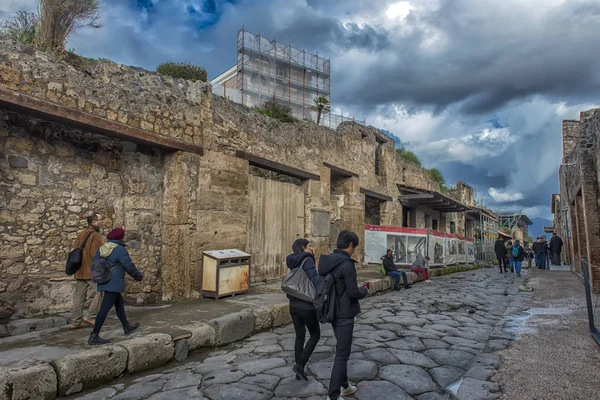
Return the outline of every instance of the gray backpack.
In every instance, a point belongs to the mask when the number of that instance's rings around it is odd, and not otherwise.
[[[283,280],[281,286],[282,291],[289,295],[298,299],[312,303],[314,301],[316,292],[314,286],[303,269],[303,266],[306,261],[306,257],[302,262],[300,266],[290,271]]]

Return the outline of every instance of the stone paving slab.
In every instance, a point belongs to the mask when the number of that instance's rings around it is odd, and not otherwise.
[[[434,283],[427,285],[416,285],[409,291],[390,292],[361,301],[363,314],[357,319],[355,333],[359,345],[354,346],[348,369],[349,378],[360,388],[354,397],[358,399],[402,399],[447,400],[496,399],[500,388],[491,380],[500,363],[499,356],[488,352],[491,334],[494,328],[502,329],[504,312],[513,296],[519,296],[517,290],[523,279],[507,274],[499,274],[492,269],[483,269],[478,271],[461,273],[459,280],[448,277],[434,278]],[[151,375],[148,381],[138,381],[117,389],[112,385],[94,390],[112,400],[134,389],[142,394],[144,386],[150,386],[142,399],[168,398],[167,394],[176,392],[180,399],[204,398],[211,399],[324,399],[327,390],[334,354],[335,339],[329,325],[322,325],[321,339],[318,346],[322,351],[314,353],[307,367],[309,382],[296,380],[291,370],[294,363],[293,350],[285,350],[294,338],[293,328],[289,325],[270,330],[210,352],[203,361],[190,361],[174,364],[166,371]],[[411,334],[438,331],[439,338],[420,338]],[[383,326],[376,320],[384,318],[395,318]],[[477,332],[467,338],[454,334],[461,332]],[[175,389],[177,376],[186,387]]]

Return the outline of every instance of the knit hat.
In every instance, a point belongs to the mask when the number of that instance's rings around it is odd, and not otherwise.
[[[125,230],[121,228],[114,228],[109,234],[108,232],[107,239],[110,240],[123,240],[125,234]]]

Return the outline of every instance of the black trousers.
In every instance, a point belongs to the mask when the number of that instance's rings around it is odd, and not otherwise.
[[[338,319],[331,324],[337,341],[335,358],[331,376],[329,391],[329,397],[332,399],[337,399],[340,395],[342,386],[347,387],[348,385],[347,370],[347,363],[351,353],[351,349],[353,338],[354,318],[347,318],[342,319]]]
[[[317,345],[320,338],[320,327],[315,308],[311,309],[299,307],[290,304],[290,312],[296,335],[294,348],[296,365],[297,364],[304,368]],[[311,336],[305,346],[306,330],[307,328]]]
[[[109,292],[104,292],[104,294],[100,309],[97,314],[94,327],[92,333],[99,334],[100,331],[111,308],[114,306],[118,317],[123,327],[127,326],[129,324],[125,313],[124,305],[125,303],[121,293]]]
[[[497,258],[498,260],[500,271],[500,272],[506,272],[507,270],[507,266],[508,260],[504,259]],[[504,267],[504,271],[503,270]]]

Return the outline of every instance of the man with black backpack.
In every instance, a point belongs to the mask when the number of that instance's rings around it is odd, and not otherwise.
[[[354,324],[354,317],[361,312],[359,301],[367,295],[369,287],[368,283],[360,287],[358,285],[355,265],[356,261],[351,258],[359,243],[359,238],[355,233],[348,231],[341,231],[337,239],[337,249],[332,253],[320,257],[318,270],[321,280],[330,275],[333,279],[333,288],[336,294],[328,301],[335,302],[334,307],[335,311],[331,323],[336,339],[336,352],[327,399],[334,400],[342,399],[340,395],[352,395],[357,389],[347,379],[347,363],[351,352]]]
[[[92,282],[91,269],[90,269],[93,258],[103,242],[99,232],[103,221],[101,213],[93,212],[87,219],[88,227],[79,233],[74,243],[74,248],[82,248],[81,253],[81,267],[73,274],[76,281],[75,290],[73,300],[73,307],[70,329],[76,329],[95,324],[95,317],[100,305],[101,299],[101,293],[96,291],[96,284]],[[89,307],[87,316],[83,318],[83,310],[89,289],[94,291],[95,295]]]

